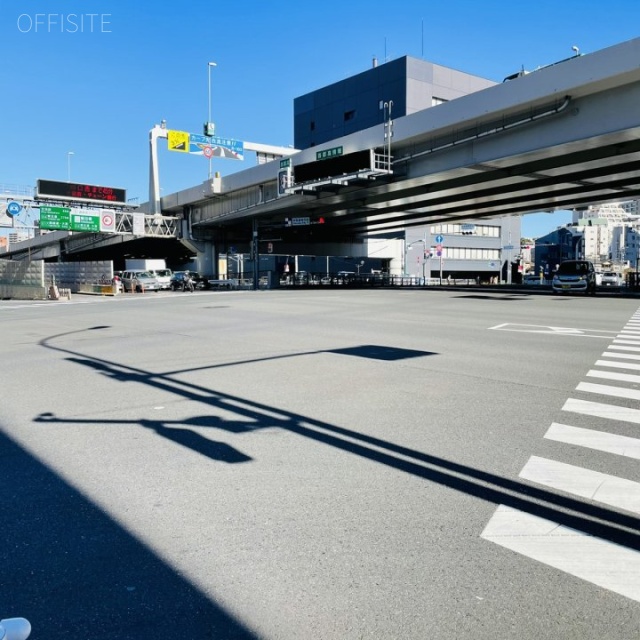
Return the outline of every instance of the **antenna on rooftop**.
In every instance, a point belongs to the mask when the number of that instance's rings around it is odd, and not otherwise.
[[[574,45],[573,47],[572,45],[572,49],[577,57],[578,56],[580,55],[580,51],[578,46]]]

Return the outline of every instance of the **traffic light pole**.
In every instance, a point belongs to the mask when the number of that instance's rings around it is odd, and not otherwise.
[[[258,226],[258,222],[255,216],[252,221],[252,249],[253,271],[253,290],[258,290],[259,286],[259,249]]]

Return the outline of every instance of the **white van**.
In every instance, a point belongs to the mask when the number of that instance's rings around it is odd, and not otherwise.
[[[153,275],[154,275],[161,289],[165,290],[169,290],[171,287],[171,282],[173,275],[172,269],[165,268],[163,269],[149,269],[148,271]]]

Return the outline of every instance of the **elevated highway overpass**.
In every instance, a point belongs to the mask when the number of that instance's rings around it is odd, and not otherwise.
[[[219,193],[201,186],[162,199],[162,213],[188,213],[193,228],[215,230],[257,218],[264,224],[278,224],[291,217],[325,218],[325,232],[349,234],[368,234],[439,222],[585,207],[590,204],[633,199],[640,193],[640,38],[596,52],[569,59],[446,103],[394,120],[391,146],[391,173],[375,173],[375,167],[363,166],[346,174],[327,175],[295,186],[286,197],[277,197],[278,161],[223,178]],[[291,159],[294,177],[299,168],[314,165],[331,174],[332,161],[316,160],[317,154],[341,147],[343,158],[369,150],[385,156],[385,123],[380,125],[295,154]]]
[[[276,231],[286,250],[320,242],[347,243],[364,236],[401,231],[412,226],[554,210],[583,208],[591,204],[640,198],[640,38],[586,55],[578,55],[460,98],[400,118],[384,121],[372,128],[293,154],[289,160],[276,160],[163,197],[157,204],[152,198],[139,209],[176,221],[176,232],[190,247],[222,253],[263,233]],[[294,218],[326,224],[291,227],[287,222]],[[121,242],[135,237],[124,233]]]

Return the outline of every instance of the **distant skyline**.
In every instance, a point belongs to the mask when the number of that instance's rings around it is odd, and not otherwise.
[[[571,56],[575,45],[584,55],[638,36],[640,6],[635,0],[611,1],[605,7],[594,0],[538,1],[535,6],[495,0],[453,0],[438,4],[401,0],[380,11],[364,0],[346,3],[327,0],[321,6],[302,4],[294,9],[284,0],[238,2],[194,0],[148,6],[123,0],[85,0],[79,5],[71,0],[24,0],[0,4],[0,36],[3,46],[0,82],[5,91],[2,104],[3,142],[0,152],[0,185],[34,185],[38,179],[67,180],[123,188],[141,203],[148,200],[149,130],[164,119],[169,128],[200,133],[210,111],[218,134],[238,140],[285,146],[293,145],[293,98],[366,70],[375,56],[380,64],[407,54],[499,82],[522,68],[531,70]],[[171,152],[164,148],[159,153],[160,184],[164,195],[199,184],[208,177],[208,161],[202,157]],[[522,235],[538,237],[571,220],[571,212],[523,216]],[[253,166],[256,157],[248,153],[246,160],[214,159],[212,169],[225,175]]]

